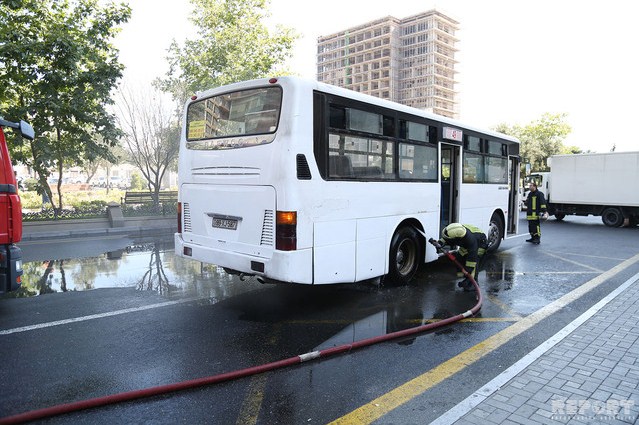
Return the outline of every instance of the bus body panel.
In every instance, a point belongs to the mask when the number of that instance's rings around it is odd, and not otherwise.
[[[460,191],[460,222],[467,224],[471,224],[476,226],[486,233],[488,232],[489,220],[496,211],[501,211],[505,217],[507,214],[507,210],[503,211],[495,208],[495,205],[503,205],[505,208],[508,204],[508,186],[495,184],[489,185],[467,184],[462,184]]]
[[[386,274],[388,267],[388,218],[367,218],[357,220],[356,235],[356,255],[355,262],[356,266],[355,280],[359,281],[372,278]]]
[[[315,236],[314,249],[314,281],[320,283],[334,283],[355,282],[355,264],[356,220],[350,219],[315,223],[313,230]]]
[[[191,219],[183,228],[183,239],[188,242],[215,248],[223,248],[238,253],[267,259],[272,256],[274,236],[274,218],[276,202],[274,187],[264,186],[184,184],[180,186],[183,215]]]

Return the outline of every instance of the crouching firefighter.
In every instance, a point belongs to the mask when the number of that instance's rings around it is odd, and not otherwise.
[[[442,230],[442,237],[439,241],[440,245],[458,246],[459,248],[455,255],[457,260],[461,262],[465,270],[477,281],[478,265],[480,261],[486,253],[488,247],[487,236],[477,227],[469,224],[451,223]],[[462,288],[466,291],[474,291],[475,287],[470,279],[467,277],[458,283],[458,286]],[[464,273],[458,272],[460,278]]]

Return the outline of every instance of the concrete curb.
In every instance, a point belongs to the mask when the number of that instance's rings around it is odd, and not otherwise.
[[[23,233],[22,242],[50,239],[59,239],[79,237],[94,237],[114,235],[130,236],[156,234],[174,234],[177,230],[177,216],[163,217],[151,216],[147,217],[125,217],[121,227],[112,227],[109,218],[64,220],[29,222],[23,223]]]

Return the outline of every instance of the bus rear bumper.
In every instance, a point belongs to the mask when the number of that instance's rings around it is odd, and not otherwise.
[[[244,274],[262,277],[267,281],[274,281],[288,283],[313,284],[312,266],[312,249],[308,249],[292,251],[280,251],[274,250],[271,258],[260,257],[241,253],[223,250],[185,241],[180,233],[174,233],[175,255],[205,263],[212,264]]]

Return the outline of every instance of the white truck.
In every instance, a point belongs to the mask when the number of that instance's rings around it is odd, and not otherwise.
[[[546,195],[549,214],[554,215],[557,220],[562,220],[566,215],[601,216],[604,224],[611,227],[624,225],[636,226],[639,222],[639,152],[611,152],[609,153],[596,153],[552,156],[548,160],[550,172],[533,173],[526,177],[526,182],[535,181],[539,189]]]

